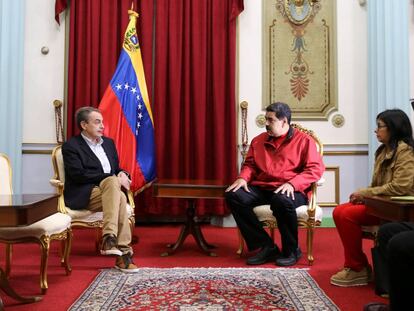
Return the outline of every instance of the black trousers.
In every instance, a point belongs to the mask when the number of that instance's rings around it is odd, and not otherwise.
[[[287,256],[296,250],[298,246],[298,226],[297,221],[296,208],[307,203],[307,199],[305,195],[299,192],[294,193],[295,198],[294,200],[285,194],[277,194],[272,191],[266,190],[253,186],[249,186],[250,193],[241,188],[235,192],[226,192],[226,201],[245,240],[249,250],[254,250],[264,246],[273,246],[274,242],[265,230],[253,211],[253,208],[260,205],[269,204],[272,211],[277,221],[281,237],[283,254]]]
[[[403,222],[401,223],[388,223],[381,226],[378,235],[378,248],[380,261],[379,265],[387,268],[379,273],[385,274],[386,279],[389,283],[388,288],[390,299],[390,306],[392,311],[406,310],[413,306],[414,280],[414,223],[410,222]],[[377,270],[374,262],[374,272],[378,271]]]

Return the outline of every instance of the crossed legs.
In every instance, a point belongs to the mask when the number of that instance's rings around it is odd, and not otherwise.
[[[103,234],[104,236],[108,234],[115,236],[117,239],[117,247],[124,253],[133,251],[130,246],[131,240],[131,233],[128,218],[127,207],[127,202],[125,194],[121,190],[120,182],[116,176],[112,176],[103,180],[99,185],[99,187],[94,187],[90,199],[88,209],[94,211],[103,211]]]

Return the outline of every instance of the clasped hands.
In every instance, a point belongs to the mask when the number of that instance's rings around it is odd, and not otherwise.
[[[363,195],[359,194],[361,193],[355,192],[351,194],[349,199],[352,204],[362,204],[364,203],[364,199]]]
[[[247,181],[242,178],[237,178],[233,184],[228,187],[225,191],[228,192],[232,191],[235,192],[242,187],[246,192],[250,192],[249,187],[248,189]],[[291,197],[294,201],[294,189],[293,185],[287,182],[278,187],[274,192],[275,193],[279,193],[285,194],[289,197]]]
[[[121,186],[127,190],[131,189],[130,188],[131,181],[125,172],[121,171],[117,176],[119,181],[120,181]]]

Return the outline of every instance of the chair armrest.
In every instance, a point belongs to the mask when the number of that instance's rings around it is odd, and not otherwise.
[[[56,187],[57,191],[57,192],[59,195],[58,201],[58,205],[57,210],[62,213],[65,214],[69,213],[68,212],[65,205],[64,198],[63,194],[64,184],[63,182],[57,179],[50,179],[49,181],[52,186]]]
[[[49,181],[51,185],[57,188],[62,188],[63,190],[64,183],[61,181],[57,179],[50,179],[50,181]]]
[[[126,192],[127,200],[129,204],[131,207],[132,211],[132,215],[136,214],[135,213],[135,205],[133,192],[131,190],[127,190]]]

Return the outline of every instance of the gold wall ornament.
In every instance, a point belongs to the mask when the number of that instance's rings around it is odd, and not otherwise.
[[[63,127],[63,122],[62,111],[63,105],[62,101],[58,100],[54,100],[53,103],[54,108],[55,112],[55,126],[56,136],[56,140],[58,144],[62,144],[65,140],[64,132]]]
[[[256,124],[259,128],[261,128],[265,127],[266,123],[265,115],[263,114],[259,114],[256,118],[255,120]]]
[[[268,104],[278,101],[286,102],[291,107],[293,119],[298,120],[308,119],[321,120],[327,120],[330,113],[337,109],[336,82],[336,59],[335,34],[335,0],[263,0],[264,19],[263,46],[263,110]]]
[[[343,115],[339,114],[335,114],[332,118],[332,122],[333,126],[337,127],[338,128],[342,127],[344,125],[345,121],[345,119]]]
[[[248,102],[243,100],[240,104],[241,112],[241,138],[242,142],[241,147],[241,155],[244,162],[244,160],[248,151],[248,139],[247,122]]]
[[[248,107],[248,102],[247,101],[243,101],[240,103],[240,107],[243,109],[247,109]]]

